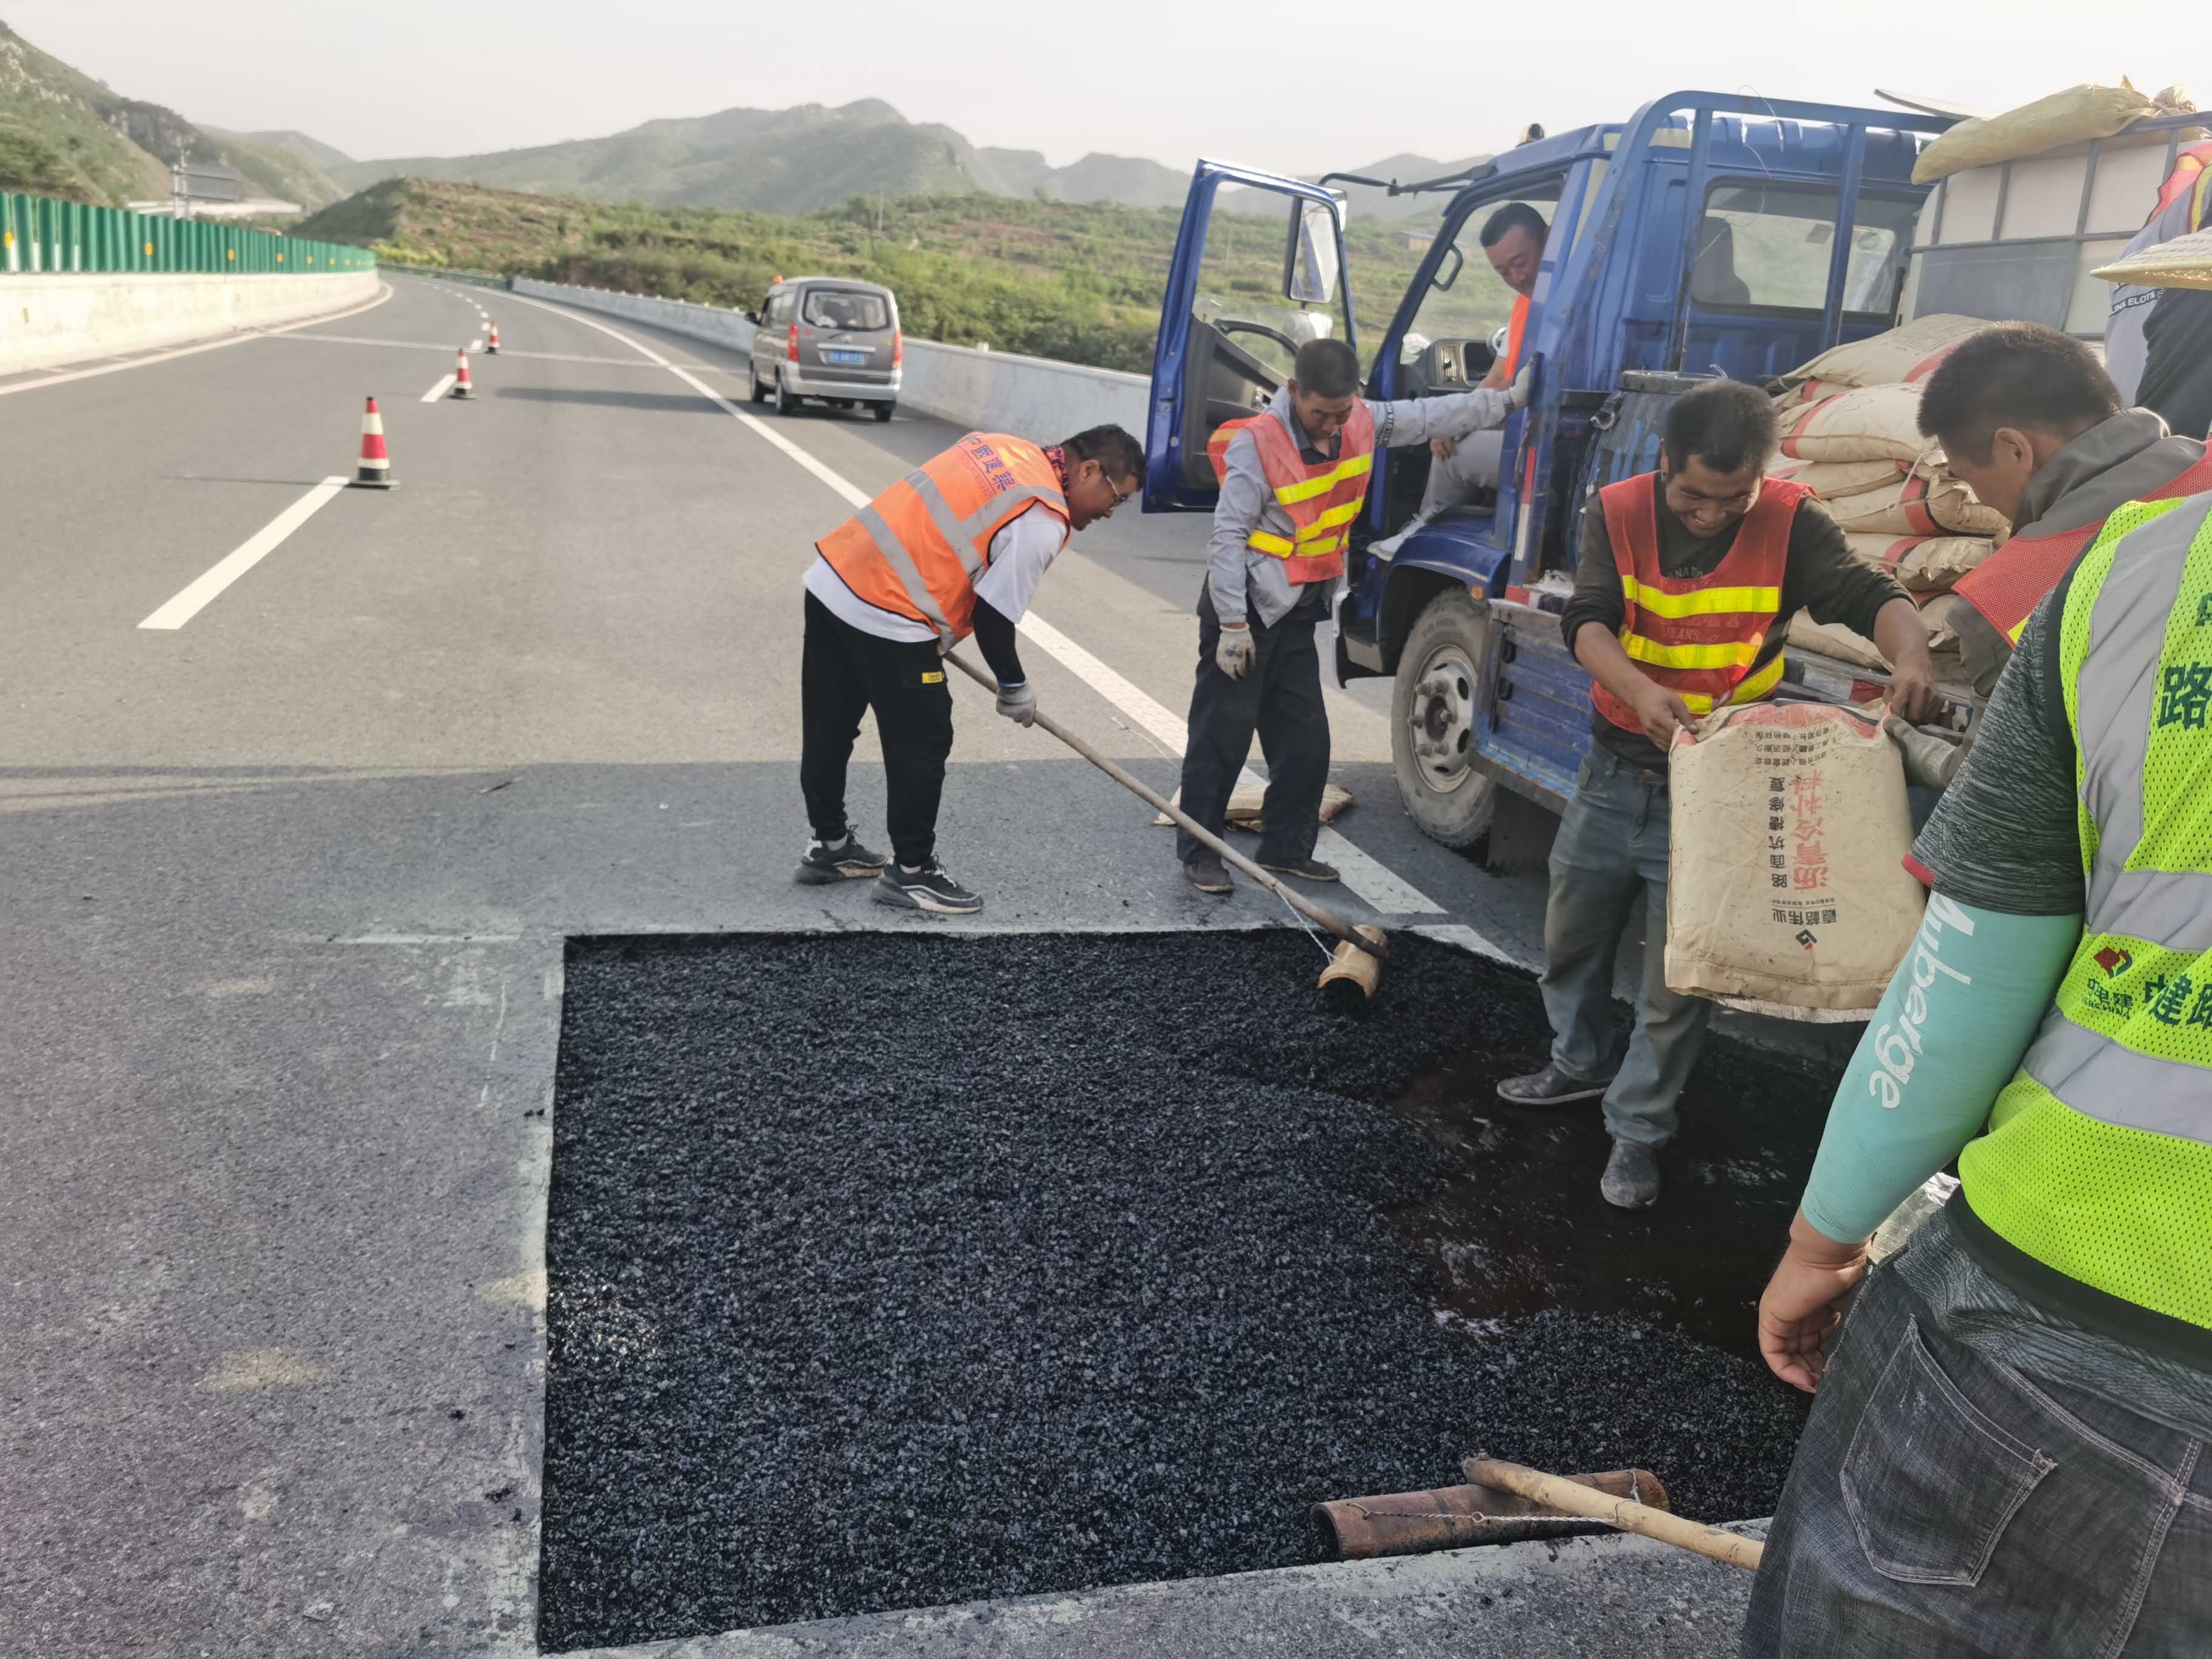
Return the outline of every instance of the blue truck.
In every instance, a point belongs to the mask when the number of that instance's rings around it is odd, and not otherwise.
[[[1466,848],[1495,824],[1501,837],[1547,835],[1591,738],[1588,676],[1561,646],[1557,615],[1572,583],[1581,504],[1599,486],[1654,467],[1667,404],[1681,391],[1716,374],[1757,383],[1785,373],[1832,346],[1880,334],[1898,324],[1928,188],[1911,182],[1916,158],[1951,117],[1685,91],[1650,101],[1630,120],[1539,137],[1450,178],[1388,188],[1449,192],[1441,222],[1368,364],[1367,394],[1378,399],[1443,395],[1476,385],[1502,348],[1498,288],[1476,244],[1480,226],[1505,203],[1530,203],[1552,227],[1522,349],[1534,391],[1503,432],[1495,486],[1398,537],[1419,506],[1431,459],[1425,447],[1379,453],[1336,615],[1338,678],[1392,676],[1393,767],[1407,812],[1432,839]],[[1205,441],[1218,425],[1266,406],[1300,340],[1329,333],[1360,346],[1346,272],[1344,183],[1367,189],[1383,182],[1335,174],[1316,184],[1202,161],[1194,177],[1170,274],[1152,380],[1146,510],[1207,511],[1217,494]],[[1219,241],[1252,230],[1267,191],[1290,198],[1279,295],[1227,279]],[[1881,677],[1792,650],[1782,695],[1852,702],[1872,693]]]

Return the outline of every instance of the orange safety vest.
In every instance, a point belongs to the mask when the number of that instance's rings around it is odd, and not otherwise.
[[[972,632],[975,580],[988,568],[990,540],[1011,520],[1036,507],[1068,524],[1070,516],[1059,477],[1042,447],[1006,434],[971,433],[895,483],[816,544],[818,551],[856,596],[878,608],[927,623],[937,631],[943,651]]]
[[[1662,574],[1656,501],[1657,474],[1645,473],[1609,485],[1598,492],[1626,607],[1620,637],[1625,651],[1649,678],[1680,696],[1693,714],[1703,715],[1719,705],[1753,702],[1769,695],[1783,677],[1784,664],[1780,652],[1754,674],[1752,671],[1778,614],[1791,533],[1798,503],[1814,492],[1803,486],[1770,477],[1739,526],[1731,548],[1713,571],[1703,577],[1680,578]],[[1630,706],[1593,680],[1591,696],[1599,712],[1624,731],[1640,732],[1643,724]]]
[[[2038,605],[2061,580],[2075,559],[2104,527],[2100,520],[2076,528],[2047,534],[2012,538],[1954,585],[1954,591],[2015,646]],[[2139,498],[2149,501],[2166,500],[2212,491],[2212,453],[2209,452],[2166,485]]]
[[[1527,323],[1530,313],[1531,303],[1529,295],[1518,295],[1510,317],[1503,374],[1509,380],[1517,373]]]
[[[1250,430],[1275,501],[1293,522],[1293,538],[1287,538],[1255,528],[1247,539],[1249,548],[1285,560],[1287,580],[1295,586],[1334,580],[1343,574],[1350,526],[1360,514],[1371,471],[1375,431],[1373,417],[1364,401],[1357,399],[1340,433],[1338,458],[1309,465],[1285,422],[1273,412],[1225,422],[1211,435],[1206,449],[1218,483],[1225,481],[1227,449],[1238,430]]]

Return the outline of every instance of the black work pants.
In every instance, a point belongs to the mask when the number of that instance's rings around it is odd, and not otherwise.
[[[802,750],[800,781],[814,836],[834,842],[848,832],[845,800],[848,767],[865,709],[875,712],[885,771],[888,824],[894,854],[903,866],[917,866],[931,856],[946,764],[952,742],[951,699],[945,665],[933,641],[911,642],[885,640],[845,623],[811,593],[805,596],[802,661]]]
[[[1326,586],[1317,598],[1308,596],[1272,627],[1248,618],[1255,656],[1243,679],[1232,679],[1220,670],[1214,657],[1222,631],[1208,589],[1201,588],[1200,653],[1188,722],[1188,738],[1182,779],[1182,807],[1190,817],[1217,835],[1223,831],[1227,805],[1256,732],[1270,773],[1262,809],[1261,861],[1285,862],[1310,857],[1318,836],[1321,804],[1330,759],[1330,735],[1322,694],[1315,629],[1326,616]],[[1205,849],[1188,831],[1178,829],[1177,854],[1185,863]]]

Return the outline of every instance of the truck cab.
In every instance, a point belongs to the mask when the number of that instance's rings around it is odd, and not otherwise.
[[[1537,139],[1425,188],[1449,194],[1440,221],[1372,349],[1363,345],[1346,277],[1346,196],[1328,186],[1201,161],[1194,178],[1170,275],[1153,370],[1144,502],[1146,511],[1206,511],[1217,495],[1204,444],[1214,428],[1267,405],[1302,340],[1332,334],[1360,349],[1370,398],[1441,396],[1474,386],[1492,364],[1511,299],[1478,246],[1482,225],[1507,203],[1528,204],[1550,226],[1521,349],[1532,398],[1497,436],[1496,483],[1401,535],[1419,508],[1431,463],[1426,447],[1379,452],[1337,607],[1339,679],[1391,676],[1394,769],[1408,812],[1433,839],[1463,848],[1488,829],[1501,792],[1555,811],[1563,808],[1591,735],[1588,676],[1562,647],[1557,617],[1572,585],[1580,505],[1600,486],[1654,468],[1667,404],[1702,377],[1765,381],[1833,347],[1895,325],[1928,189],[1911,182],[1916,157],[1952,118],[1685,91],[1653,100],[1628,120]],[[1850,701],[1877,690],[1879,678],[1791,655],[1784,695]],[[1267,236],[1252,207],[1270,193],[1288,198],[1288,230]]]

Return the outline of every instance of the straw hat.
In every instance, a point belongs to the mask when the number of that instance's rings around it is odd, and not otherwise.
[[[2212,228],[2168,240],[2115,263],[2095,269],[2093,274],[2098,278],[2150,287],[2212,289]]]

